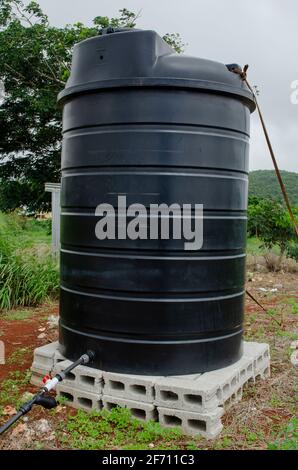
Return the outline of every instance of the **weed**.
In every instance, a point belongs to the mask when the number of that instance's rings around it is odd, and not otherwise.
[[[20,389],[28,384],[30,380],[31,375],[31,371],[20,372],[19,370],[14,372],[10,372],[8,376],[9,378],[1,382],[0,401],[0,405],[4,406],[8,404],[16,406],[20,404],[21,397],[20,396]]]
[[[216,444],[214,448],[217,450],[225,449],[230,447],[232,443],[231,439],[230,438],[225,436],[226,437],[221,438]]]
[[[268,309],[267,311],[266,309],[266,314],[273,319],[275,323],[278,327],[279,329],[282,325],[282,320],[281,322],[275,318],[279,316],[279,315],[278,311],[275,309]],[[272,328],[273,328],[273,323],[272,326],[271,324]],[[282,315],[281,316],[283,319]]]
[[[12,321],[14,320],[19,321],[26,320],[30,318],[34,315],[34,310],[30,310],[29,309],[25,310],[15,310],[7,311],[3,312],[2,317],[3,319]]]
[[[273,406],[271,407],[276,408],[283,405],[283,403],[281,399],[274,393],[273,392],[271,399],[269,401],[270,406]]]
[[[277,336],[282,337],[288,338],[293,341],[298,339],[298,334],[293,332],[288,331],[278,330],[276,333]]]
[[[247,443],[252,444],[253,444],[264,438],[264,432],[260,430],[258,431],[253,431],[245,426],[243,428],[243,433],[246,439]]]
[[[7,364],[16,364],[23,365],[26,359],[24,357],[30,350],[30,348],[29,347],[26,347],[18,349],[11,354],[7,361]]]
[[[162,428],[159,423],[153,421],[149,421],[144,425],[142,430],[138,434],[137,438],[138,442],[151,442],[156,440],[160,438],[171,440],[172,439],[178,438],[182,435],[180,430],[176,428]]]
[[[298,302],[296,298],[288,298],[286,302],[290,307],[290,313],[293,314],[298,314]]]
[[[35,442],[34,445],[34,450],[43,450],[45,447],[45,443],[43,442]]]
[[[186,444],[186,449],[191,451],[192,450],[198,450],[198,442],[195,441],[191,441]]]
[[[67,397],[65,397],[61,395],[59,395],[56,399],[57,403],[61,405],[66,405],[68,401]]]
[[[178,448],[174,439],[181,437],[181,432],[176,429],[163,429],[160,424],[153,421],[144,422],[134,419],[129,409],[116,407],[109,411],[105,410],[93,412],[88,414],[80,410],[73,416],[69,415],[66,425],[61,424],[57,435],[61,443],[67,443],[69,448],[83,449],[120,448],[134,450],[147,448],[150,444],[158,442],[158,448],[174,449]]]
[[[292,418],[288,423],[284,429],[280,432],[274,442],[268,443],[267,448],[269,450],[298,450],[298,418]]]

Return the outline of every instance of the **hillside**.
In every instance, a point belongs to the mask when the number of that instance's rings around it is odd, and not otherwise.
[[[258,170],[249,173],[249,195],[267,198],[272,198],[282,200],[282,195],[280,187],[274,170]],[[298,205],[298,173],[285,171],[280,171],[289,197],[291,204]]]

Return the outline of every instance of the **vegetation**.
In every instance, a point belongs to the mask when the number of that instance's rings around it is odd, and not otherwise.
[[[297,450],[298,434],[298,418],[292,418],[286,426],[282,430],[279,434],[277,438],[274,442],[268,444],[268,450]]]
[[[20,321],[30,319],[34,313],[35,312],[31,309],[27,308],[26,310],[13,310],[3,311],[1,314],[1,318],[5,319],[6,320],[13,320]]]
[[[43,245],[32,246],[36,241],[36,237],[32,237],[31,232],[35,233],[32,227],[35,227],[38,233],[41,228],[32,223],[30,223],[14,215],[2,215],[0,227],[0,309],[10,309],[17,306],[34,306],[44,301],[50,296],[56,296],[58,292],[59,280],[58,268],[56,263],[52,258],[47,247],[39,253],[38,249]],[[30,237],[34,238],[30,244]]]
[[[36,406],[15,433],[7,433],[1,441],[0,447],[6,448],[37,449],[123,449],[127,450],[146,449],[154,450],[175,449],[193,450],[200,449],[230,450],[259,449],[298,450],[297,419],[297,369],[289,362],[290,342],[298,339],[297,324],[298,300],[293,293],[295,289],[295,281],[291,275],[282,277],[292,284],[287,286],[288,292],[276,294],[260,293],[256,294],[264,305],[270,306],[274,295],[274,307],[268,316],[247,299],[250,307],[245,312],[245,340],[269,342],[272,361],[272,377],[244,387],[242,400],[225,407],[224,428],[216,440],[207,440],[200,436],[192,437],[184,435],[177,429],[165,429],[155,422],[137,421],[127,409],[113,408],[111,413],[104,410],[88,413],[67,407],[65,398],[59,399],[59,406],[52,410],[44,410]],[[1,383],[0,398],[0,424],[4,423],[21,403],[29,398],[24,392],[33,391],[29,384],[30,372],[26,370],[30,364],[32,350],[41,343],[33,338],[33,342],[13,345],[3,369],[6,373]],[[33,332],[39,326],[46,327],[36,309],[31,309],[33,316],[17,317],[7,315],[4,327],[6,335],[16,334],[19,342],[23,322],[30,323]],[[261,274],[263,286],[270,285],[271,279],[281,279],[280,274]],[[43,434],[37,429],[41,419],[46,420],[49,426],[49,431]],[[250,288],[257,289],[261,282],[257,279],[253,279]],[[52,311],[53,306],[47,306],[42,311]],[[272,321],[270,316],[275,317],[277,321]]]
[[[283,202],[283,198],[277,178],[274,170],[258,170],[249,173],[249,196],[255,196],[259,198],[264,198],[273,199],[280,202]],[[285,171],[281,171],[281,173],[290,201],[292,205],[298,205],[298,173]]]
[[[44,192],[44,182],[58,182],[60,177],[61,131],[61,111],[57,104],[57,95],[63,88],[70,73],[72,50],[75,43],[100,34],[101,30],[110,25],[114,27],[134,27],[138,16],[124,8],[116,19],[98,16],[93,21],[91,28],[79,22],[62,28],[53,27],[37,2],[32,0],[27,6],[20,0],[2,0],[0,4],[0,80],[3,84],[5,92],[3,101],[0,105],[1,176],[0,197],[0,210],[7,211],[22,207],[33,213],[50,209],[50,195]],[[180,53],[183,45],[178,34],[166,34],[164,39]]]
[[[71,50],[75,42],[99,34],[100,28],[108,26],[134,26],[137,16],[123,8],[118,18],[96,17],[91,28],[79,23],[61,28],[53,28],[35,1],[26,6],[19,0],[2,0],[0,6],[0,78],[5,84],[5,98],[0,107],[0,135],[2,150],[0,206],[8,212],[20,206],[31,212],[49,209],[49,200],[43,189],[44,181],[58,181],[60,162],[60,112],[56,105],[56,96],[69,76]],[[298,435],[297,404],[296,371],[289,363],[289,342],[298,338],[294,325],[298,310],[298,300],[291,294],[290,298],[274,300],[274,308],[268,308],[267,313],[249,311],[246,315],[246,339],[271,342],[273,379],[245,389],[242,403],[234,404],[231,412],[227,411],[225,427],[220,437],[213,442],[185,436],[177,429],[164,429],[156,422],[141,422],[134,419],[129,410],[116,407],[110,413],[104,410],[88,414],[82,411],[65,410],[63,398],[58,408],[48,412],[33,409],[32,421],[39,418],[41,413],[51,422],[56,432],[54,447],[81,449],[191,449],[261,448],[289,450],[297,449]],[[9,309],[19,306],[33,306],[57,295],[59,282],[57,265],[50,256],[49,244],[49,222],[21,216],[14,212],[8,215],[0,213],[0,309]],[[250,195],[248,230],[250,237],[248,245],[252,252],[259,254],[267,250],[278,252],[281,260],[284,254],[298,260],[298,246],[290,220],[282,202],[280,191],[274,171],[257,171],[250,174]],[[19,407],[22,393],[29,385],[30,371],[9,371],[6,378],[2,381],[0,393],[0,411],[1,423],[8,419],[3,409],[7,405]],[[32,321],[33,310],[23,309],[14,311],[1,311],[1,317],[14,323],[14,335],[16,322]],[[282,172],[292,205],[298,204],[298,174]],[[24,368],[25,356],[32,348],[24,345],[10,353],[7,362],[8,367]],[[180,52],[182,46],[179,36],[170,33],[164,38]],[[33,440],[33,444],[41,448],[44,444]],[[51,443],[45,440],[45,445],[50,447]]]
[[[277,269],[279,269],[284,255],[287,251],[290,256],[291,252],[295,255],[295,251],[298,246],[297,237],[292,222],[288,213],[284,206],[279,202],[269,199],[262,199],[254,196],[249,198],[248,215],[248,235],[258,237],[262,243],[261,247],[270,250],[275,246],[279,247],[279,260],[277,264]],[[298,215],[297,209],[295,209],[293,214]]]
[[[12,364],[18,364],[18,366],[22,366],[24,364],[25,360],[24,356],[31,350],[27,347],[23,347],[25,348],[20,348],[14,351],[10,356],[7,361],[7,364],[11,365]]]
[[[7,379],[1,382],[0,399],[0,416],[4,413],[2,408],[6,405],[12,405],[18,407],[20,404],[20,392],[23,388],[28,386],[31,377],[31,373],[28,369],[25,372],[16,370],[18,371],[9,372]]]
[[[165,429],[161,427],[159,423],[153,421],[143,422],[133,418],[130,411],[125,408],[114,407],[111,412],[104,410],[88,414],[79,410],[76,415],[69,416],[67,422],[60,425],[57,434],[62,443],[67,444],[70,448],[90,450],[113,448],[121,448],[125,450],[135,450],[147,448],[149,444],[153,445],[158,442],[158,448],[171,449],[176,448],[174,440],[182,436],[181,431],[177,429]]]
[[[295,259],[298,263],[298,245],[297,241],[296,243],[292,242],[294,243],[289,243],[289,245],[287,247],[287,257]]]

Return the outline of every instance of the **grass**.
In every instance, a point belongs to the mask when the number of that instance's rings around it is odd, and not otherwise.
[[[68,448],[92,450],[99,449],[115,449],[120,448],[124,450],[128,450],[149,449],[153,446],[158,446],[158,449],[170,449],[177,448],[176,443],[182,436],[180,430],[174,428],[170,429],[162,428],[159,423],[152,421],[144,422],[134,419],[129,409],[116,407],[109,412],[104,410],[88,414],[80,410],[74,415],[69,415],[66,423],[60,423],[57,433],[57,439]]]
[[[51,239],[51,235],[50,226],[51,220],[39,220],[22,216],[16,213],[5,214],[0,212],[0,232],[8,232],[15,235],[18,239],[18,244],[24,248],[28,248],[32,247],[37,244],[43,244],[50,245]]]
[[[298,418],[292,418],[288,423],[281,431],[273,442],[268,443],[268,450],[298,450]]]
[[[3,415],[3,408],[7,405],[19,407],[22,401],[21,398],[21,389],[28,386],[30,379],[31,375],[31,371],[13,371],[15,372],[10,372],[8,376],[9,378],[1,382],[0,397],[0,416]]]
[[[200,436],[192,438],[183,435],[178,428],[162,428],[159,423],[153,421],[145,422],[134,419],[128,409],[116,407],[109,412],[105,410],[93,412],[89,414],[81,410],[68,412],[65,418],[61,420],[56,428],[56,438],[62,448],[70,449],[89,450],[103,449],[108,450],[120,449],[125,450],[165,450],[184,449],[188,450],[209,449],[219,450],[235,448],[239,448],[248,449],[262,448],[287,450],[298,449],[298,436],[297,419],[292,418],[285,424],[273,425],[269,433],[264,429],[248,424],[240,427],[236,437],[228,427],[222,431],[221,436],[214,441],[207,441]],[[274,392],[268,403],[273,409],[284,406],[284,401]],[[250,399],[257,393],[257,387],[248,389],[246,393]],[[276,418],[279,418],[277,410]]]
[[[251,237],[247,239],[247,252],[250,254],[255,255],[259,255],[263,253],[263,251],[260,246],[261,246],[261,243],[259,239],[255,237]]]
[[[14,321],[21,321],[29,319],[35,314],[35,311],[31,309],[23,309],[19,310],[11,310],[5,311],[1,314],[1,318],[5,320]]]
[[[268,314],[253,312],[245,317],[250,328],[246,333],[246,339],[271,342],[272,366],[273,374],[277,379],[280,373],[279,380],[252,385],[244,390],[244,397],[241,403],[236,404],[231,413],[226,412],[224,429],[219,437],[213,441],[207,441],[200,437],[194,438],[183,436],[179,430],[174,428],[168,429],[163,428],[156,422],[144,422],[136,420],[127,409],[115,408],[110,412],[103,410],[89,414],[83,411],[77,411],[64,407],[66,399],[59,399],[60,409],[46,411],[38,407],[34,408],[29,419],[30,423],[42,417],[48,420],[56,431],[56,441],[52,445],[67,449],[122,449],[127,450],[150,449],[184,449],[188,450],[203,449],[248,449],[261,448],[290,450],[298,448],[297,418],[290,417],[296,413],[297,393],[294,388],[295,370],[290,368],[287,349],[292,339],[297,339],[298,335],[293,328],[298,311],[298,303],[294,296],[281,300],[286,306],[288,314],[292,316],[289,322],[281,327],[274,319],[281,320],[281,311],[278,307],[269,309]],[[3,256],[2,245],[9,241],[9,255],[14,262],[19,262],[20,273],[24,264],[28,266],[33,274],[32,282],[39,281],[40,272],[35,271],[34,265],[40,260],[47,272],[42,281],[47,283],[51,277],[46,266],[48,262],[56,272],[53,278],[58,279],[57,268],[49,257],[36,255],[36,248],[48,243],[50,238],[45,225],[35,221],[19,220],[13,216],[11,220],[0,214],[0,232],[7,234],[0,241],[0,256]],[[8,419],[3,414],[3,408],[8,405],[19,407],[24,390],[29,388],[30,371],[21,372],[9,372],[8,378],[1,383],[0,394],[0,409],[1,423]],[[7,320],[28,320],[36,312],[22,307],[18,300],[19,309],[5,310],[0,314]],[[11,367],[22,363],[22,359],[29,349],[21,347],[12,353],[7,361]],[[261,254],[260,242],[256,239],[248,239],[248,251]],[[47,448],[50,444],[46,441],[31,443],[36,448]],[[41,296],[52,296],[49,284]],[[0,293],[3,280],[0,261]],[[23,294],[26,289],[26,282],[21,283]],[[272,412],[268,419],[262,410]],[[38,296],[29,301],[39,302]],[[13,283],[20,277],[10,278]]]
[[[11,309],[18,306],[35,306],[58,294],[59,276],[57,265],[47,251],[39,253],[38,250],[41,244],[36,244],[37,239],[46,234],[46,228],[38,225],[32,222],[27,226],[28,222],[23,222],[22,218],[18,218],[14,215],[5,215],[1,214],[0,225],[0,309]]]
[[[89,413],[78,411],[65,407],[66,399],[59,399],[60,407],[50,411],[43,410],[39,407],[35,407],[29,417],[29,426],[33,426],[35,422],[41,418],[48,420],[55,433],[55,439],[50,445],[47,439],[33,442],[31,448],[41,448],[84,449],[94,450],[99,449],[147,450],[182,449],[188,450],[205,449],[272,449],[293,450],[298,448],[297,421],[294,417],[297,410],[297,392],[295,378],[295,369],[291,369],[286,354],[287,336],[275,334],[281,330],[275,323],[270,329],[261,324],[255,326],[254,334],[261,326],[265,340],[276,337],[271,347],[273,375],[282,374],[278,380],[259,382],[244,389],[243,400],[234,407],[231,413],[227,410],[223,432],[215,441],[207,441],[201,437],[183,436],[178,428],[165,429],[155,422],[145,422],[136,420],[127,409],[113,408],[110,413],[105,410]],[[10,405],[18,408],[22,402],[24,390],[28,388],[30,373],[14,372],[1,384],[0,399],[0,406]],[[261,315],[257,321],[268,319],[267,315]],[[17,361],[20,349],[12,358]],[[9,417],[2,415],[1,422],[6,421]],[[266,411],[270,413],[267,418]]]
[[[24,356],[30,352],[30,348],[28,347],[23,347],[25,348],[20,348],[14,351],[10,356],[7,361],[7,364],[14,364],[23,365],[25,361]]]
[[[298,300],[295,298],[288,298],[286,302],[290,307],[290,313],[293,314],[298,314]]]
[[[264,249],[262,246],[262,242],[256,237],[248,237],[247,240],[247,245],[246,249],[248,254],[255,255],[263,255],[265,250]],[[272,250],[271,251],[276,254],[279,254],[279,250],[278,246],[273,246]]]

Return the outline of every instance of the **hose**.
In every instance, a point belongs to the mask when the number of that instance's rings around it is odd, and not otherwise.
[[[76,367],[83,364],[86,364],[93,361],[95,355],[93,351],[88,351],[64,370],[56,374],[54,378],[48,378],[45,384],[39,392],[30,400],[22,405],[14,416],[8,420],[5,424],[1,426],[0,431],[0,435],[7,431],[9,428],[23,416],[27,414],[32,409],[33,405],[39,405],[46,409],[51,409],[57,406],[57,402],[53,396],[49,395],[49,391],[55,388],[58,383],[64,380],[67,374]]]

